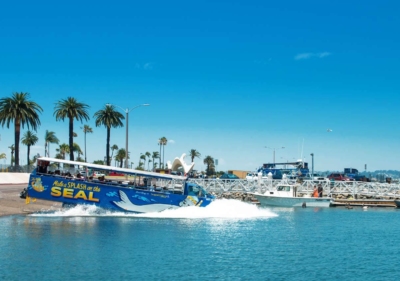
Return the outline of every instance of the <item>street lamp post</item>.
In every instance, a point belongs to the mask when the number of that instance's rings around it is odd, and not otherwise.
[[[125,112],[126,116],[126,143],[125,147],[126,151],[125,160],[125,168],[128,168],[128,126],[129,122],[128,120],[129,116],[129,112],[139,107],[144,106],[150,106],[150,104],[140,104],[130,109],[126,108],[127,109],[123,109],[122,107],[115,105],[113,105],[121,109]]]
[[[275,165],[275,151],[278,149],[283,149],[286,147],[273,148],[265,146],[265,148],[272,149],[273,151],[273,162]]]
[[[312,172],[311,176],[314,177],[314,153],[309,154],[311,155],[312,159]]]

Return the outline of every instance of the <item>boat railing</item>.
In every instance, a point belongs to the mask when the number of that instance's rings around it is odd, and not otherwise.
[[[296,180],[274,180],[266,179],[249,181],[244,179],[225,181],[227,180],[215,179],[210,179],[190,178],[189,181],[199,184],[208,192],[212,192],[216,194],[227,192],[254,192],[263,193],[269,190],[274,190],[278,184],[296,184],[297,192],[298,194],[311,195],[313,191],[314,186],[322,185],[324,196],[331,196],[345,195],[349,196],[362,196],[374,198],[381,197],[395,197],[400,198],[400,183],[390,183],[347,181],[327,181],[305,180],[301,182],[296,182]]]

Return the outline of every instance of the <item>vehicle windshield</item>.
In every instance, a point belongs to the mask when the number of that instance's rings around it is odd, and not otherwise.
[[[188,195],[192,196],[203,197],[210,197],[211,195],[206,192],[202,187],[196,184],[189,184],[188,189]]]

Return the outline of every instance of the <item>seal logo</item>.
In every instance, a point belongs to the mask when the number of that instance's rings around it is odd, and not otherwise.
[[[34,190],[38,192],[43,192],[44,190],[44,188],[42,184],[41,178],[36,178],[32,180],[31,184]]]

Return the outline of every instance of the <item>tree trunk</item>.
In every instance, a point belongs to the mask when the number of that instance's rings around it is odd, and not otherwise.
[[[106,165],[109,166],[110,166],[110,157],[109,153],[110,145],[110,127],[107,127],[107,133],[106,150]]]
[[[15,166],[19,166],[19,152],[20,134],[20,120],[18,117],[15,121],[15,151],[14,149],[15,155],[15,159],[14,164]]]
[[[73,143],[73,117],[70,116],[69,119],[69,139],[70,159],[72,161],[74,161]]]
[[[159,162],[159,167],[161,170],[161,143],[160,145],[160,149]]]
[[[30,145],[28,145],[27,148],[27,167],[29,168],[30,161],[29,160],[30,156],[29,158],[30,154]]]
[[[87,162],[87,158],[86,143],[86,130],[84,130],[84,137],[85,149],[84,147],[85,151],[85,162]]]

